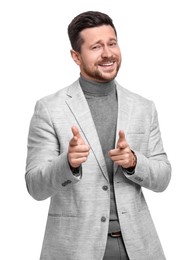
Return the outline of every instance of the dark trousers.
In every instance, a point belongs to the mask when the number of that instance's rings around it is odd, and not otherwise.
[[[108,236],[107,243],[105,252],[103,260],[129,260],[125,247],[122,237],[123,236],[117,237],[111,237],[109,234]]]

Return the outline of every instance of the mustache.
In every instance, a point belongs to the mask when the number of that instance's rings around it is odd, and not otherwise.
[[[102,60],[98,62],[100,63],[104,63],[115,62],[117,59],[113,57],[108,57],[110,58],[105,58],[101,59]]]

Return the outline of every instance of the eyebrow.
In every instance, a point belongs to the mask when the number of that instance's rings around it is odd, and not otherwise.
[[[99,40],[90,45],[91,46],[95,45],[96,44],[101,44],[102,42],[102,40]],[[110,38],[109,37],[108,42],[110,41],[114,41],[117,42],[117,38]]]

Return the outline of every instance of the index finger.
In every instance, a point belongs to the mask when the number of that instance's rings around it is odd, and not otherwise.
[[[123,141],[126,140],[124,131],[122,130],[120,130],[119,133],[119,141]]]
[[[71,131],[72,129],[73,136],[77,137],[78,139],[80,136],[80,134],[78,128],[76,126],[72,126]]]
[[[78,137],[77,136],[73,136],[69,143],[69,145],[74,146],[78,145]]]
[[[123,130],[120,130],[119,133],[119,138],[117,144],[117,148],[122,149],[126,148],[128,146],[128,142],[127,144],[125,134]]]
[[[80,138],[80,134],[78,128],[76,126],[72,126],[71,129],[73,136],[69,143],[71,146],[74,146],[78,145],[78,139]]]

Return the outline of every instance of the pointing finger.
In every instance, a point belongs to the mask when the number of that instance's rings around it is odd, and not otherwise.
[[[117,148],[123,149],[127,147],[128,145],[126,141],[125,134],[123,130],[120,130],[119,133],[119,138],[117,144]]]
[[[74,137],[70,140],[70,143],[69,141],[70,146],[74,146],[78,145],[78,138],[76,136],[72,136]]]
[[[75,146],[78,145],[78,140],[80,136],[78,128],[75,126],[74,126],[71,128],[73,136],[71,140],[70,139],[70,144],[71,146]]]
[[[71,128],[73,136],[71,140],[70,141],[70,145],[73,146],[80,145],[84,144],[84,142],[81,136],[77,127],[75,126],[74,126]]]
[[[123,130],[120,130],[119,133],[119,141],[123,141],[127,139],[125,139],[125,134]]]
[[[71,129],[74,137],[80,138],[81,137],[78,129],[76,126],[73,126]]]

